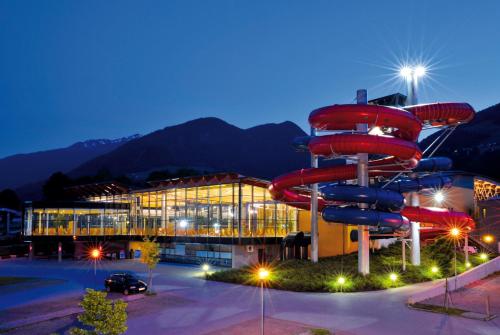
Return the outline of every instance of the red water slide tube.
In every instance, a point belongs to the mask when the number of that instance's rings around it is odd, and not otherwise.
[[[346,156],[364,153],[383,155],[387,157],[369,162],[369,176],[390,176],[397,170],[412,170],[423,156],[416,142],[423,125],[442,126],[456,126],[470,121],[474,116],[474,110],[468,103],[434,103],[400,108],[372,105],[333,105],[314,110],[309,117],[310,126],[318,130],[339,131],[348,131],[340,134],[313,137],[308,144],[308,149],[313,154],[326,157]],[[343,181],[357,178],[357,168],[355,163],[341,166],[303,169],[274,178],[269,188],[273,199],[286,202],[293,206],[304,209],[310,209],[310,199],[306,192],[302,192],[296,187],[317,183]],[[474,228],[474,221],[466,214],[443,209],[411,207],[407,206],[400,213],[412,221],[429,223],[440,229],[450,225]],[[388,136],[353,133],[358,123],[367,123],[369,128],[380,127]],[[317,205],[320,211],[329,203],[320,198]]]

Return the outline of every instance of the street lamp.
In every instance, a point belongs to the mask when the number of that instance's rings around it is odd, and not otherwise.
[[[418,79],[423,77],[426,75],[427,69],[422,65],[417,65],[413,67],[408,66],[404,66],[400,69],[399,73],[405,80],[407,84],[408,96],[408,101],[410,105],[414,105],[418,104],[417,99]]]
[[[454,252],[454,274],[456,277],[457,273],[457,250],[456,252],[457,246],[457,240],[460,236],[461,235],[461,231],[459,228],[455,227],[454,227],[450,229],[449,233],[452,238],[453,238]]]
[[[416,105],[418,102],[417,98],[418,80],[426,74],[426,70],[424,66],[420,65],[414,66],[404,65],[399,72],[400,76],[405,80],[407,88],[407,102],[411,105]],[[420,259],[420,223],[415,221],[411,221],[411,260],[412,264],[418,266],[421,264]],[[411,206],[417,207],[420,206],[420,201],[418,192],[410,192],[409,196],[410,200]]]
[[[260,335],[264,335],[264,319],[265,315],[264,302],[264,284],[268,279],[270,274],[269,270],[263,267],[262,267],[258,269],[257,275],[259,282],[260,280],[261,292],[261,324]]]
[[[96,265],[98,258],[99,260],[101,256],[101,252],[100,249],[96,248],[94,248],[93,250],[92,248],[90,255],[93,260],[94,264],[94,275],[96,275]]]
[[[488,234],[486,235],[484,235],[483,238],[484,242],[488,243],[492,243],[494,239],[494,237],[492,235]]]

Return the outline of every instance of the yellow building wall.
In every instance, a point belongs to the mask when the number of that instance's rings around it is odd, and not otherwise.
[[[319,246],[319,257],[324,257],[340,255],[344,252],[346,254],[354,252],[357,252],[358,244],[357,242],[351,242],[350,235],[351,230],[356,230],[357,226],[344,225],[336,223],[329,223],[325,222],[319,213],[318,218]],[[311,231],[310,227],[311,211],[299,210],[298,215],[298,231],[309,232]]]

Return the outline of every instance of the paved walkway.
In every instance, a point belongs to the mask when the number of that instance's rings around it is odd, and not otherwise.
[[[490,301],[490,313],[500,316],[500,273],[496,273],[496,274],[471,284],[451,294],[452,302],[453,302],[452,306],[461,309],[478,313],[486,314],[486,298],[489,297]],[[444,295],[423,301],[423,303],[442,306],[444,301]]]
[[[370,335],[374,334],[395,335],[407,334],[412,335],[428,334],[443,335],[479,334],[488,335],[500,335],[500,318],[485,322],[411,310],[404,306],[408,296],[425,288],[427,283],[383,291],[360,293],[301,293],[272,290],[266,290],[266,316],[282,322],[329,329],[340,334]],[[259,318],[260,306],[259,288],[206,281],[200,278],[204,276],[198,267],[178,265],[161,264],[157,267],[154,283],[160,294],[154,298],[147,297],[130,304],[127,334],[167,334],[186,335],[218,333],[225,334],[237,334],[242,324],[251,329]],[[55,297],[59,299],[83,292],[86,286],[92,286],[94,279],[93,270],[90,265],[83,262],[71,262],[37,261],[18,260],[1,263],[0,275],[21,275],[35,277],[50,273],[52,278],[65,280],[64,285],[37,289],[36,295],[29,291],[0,292],[0,311],[14,305],[28,307],[35,302],[43,302]],[[142,264],[132,261],[103,262],[98,270],[96,282],[100,287],[105,276],[109,273],[126,269],[146,278],[145,268]],[[37,329],[45,329],[49,332],[65,332],[76,320],[70,317],[38,325]],[[33,334],[30,328],[13,331],[12,334]]]

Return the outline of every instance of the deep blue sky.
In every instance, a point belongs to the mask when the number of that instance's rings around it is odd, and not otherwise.
[[[500,102],[500,1],[407,1],[131,1],[42,1],[2,0],[0,4],[0,156],[64,146],[80,140],[95,138],[113,138],[147,132],[202,116],[217,116],[243,128],[269,122],[294,121],[306,130],[308,113],[313,109],[327,104],[352,102],[357,88],[368,88],[369,99],[403,89],[401,82],[393,76],[398,61],[421,58],[430,63],[431,73],[424,83],[420,102],[455,100],[469,102],[478,109]]]

